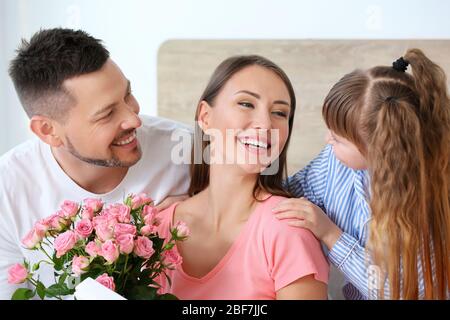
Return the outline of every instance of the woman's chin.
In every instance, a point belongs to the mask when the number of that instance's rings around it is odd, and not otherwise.
[[[250,174],[259,174],[263,172],[268,166],[263,164],[258,163],[256,164],[240,164],[238,165],[243,172]]]

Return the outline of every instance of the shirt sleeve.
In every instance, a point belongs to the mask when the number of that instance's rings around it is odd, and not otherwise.
[[[280,221],[274,218],[270,222],[270,228],[267,228],[264,237],[264,246],[270,275],[274,281],[276,291],[303,277],[310,275],[314,275],[315,279],[328,284],[329,268],[328,263],[323,253],[319,242],[310,231],[289,226],[285,221]]]
[[[20,285],[13,285],[8,283],[8,270],[14,263],[23,263],[25,257],[22,254],[18,243],[15,238],[11,233],[12,226],[10,221],[7,218],[8,214],[2,205],[6,200],[0,196],[0,300],[9,300],[16,289],[20,287],[26,287],[26,284]]]
[[[338,240],[331,249],[328,255],[329,261],[339,269],[345,276],[350,283],[367,299],[379,299],[381,288],[384,288],[384,297],[389,298],[389,285],[388,281],[382,282],[380,269],[374,265],[371,264],[369,255],[364,247],[360,245],[356,239],[347,233],[343,232]]]
[[[332,151],[331,145],[327,145],[316,158],[311,161],[308,165],[293,175],[287,178],[287,179],[284,183],[285,188],[292,193],[295,198],[304,197],[323,209],[323,203],[327,182],[329,163],[332,159],[330,158]]]

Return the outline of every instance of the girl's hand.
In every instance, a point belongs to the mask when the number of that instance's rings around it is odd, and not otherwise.
[[[295,198],[287,199],[279,203],[272,211],[278,219],[293,219],[287,223],[292,226],[305,228],[309,230],[319,239],[325,243],[330,251],[342,233],[339,227],[335,225],[323,211],[319,207],[302,197],[299,199]]]

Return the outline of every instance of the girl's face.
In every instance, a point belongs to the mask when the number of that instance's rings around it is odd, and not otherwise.
[[[356,170],[367,170],[367,162],[365,157],[361,153],[355,144],[344,138],[334,133],[333,131],[329,130],[327,134],[326,140],[328,144],[332,145],[334,154],[335,154],[336,158],[346,166]]]
[[[217,96],[212,107],[206,102],[201,102],[199,116],[199,125],[211,138],[211,163],[236,165],[248,173],[260,173],[279,156],[286,143],[289,131],[290,101],[289,93],[283,81],[274,72],[263,67],[254,65],[244,68],[233,75],[223,87]]]

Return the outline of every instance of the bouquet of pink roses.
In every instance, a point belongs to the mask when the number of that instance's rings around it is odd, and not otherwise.
[[[171,283],[164,270],[172,269],[183,260],[173,249],[175,242],[185,240],[190,233],[184,222],[178,222],[171,231],[171,239],[163,239],[158,236],[158,221],[157,211],[153,206],[153,201],[144,194],[138,195],[129,195],[122,204],[113,204],[106,206],[100,199],[86,199],[80,204],[70,201],[65,201],[57,213],[36,223],[34,227],[21,242],[26,248],[43,252],[46,258],[32,265],[27,260],[22,264],[13,265],[9,270],[8,281],[15,284],[29,282],[35,289],[18,288],[11,299],[30,299],[37,294],[42,300],[46,297],[60,299],[64,296],[73,294],[78,283],[90,277],[128,299],[177,299],[170,294],[158,295],[159,284],[154,280],[163,273]],[[55,283],[47,287],[34,275],[42,263],[47,263],[53,266],[55,277]]]

